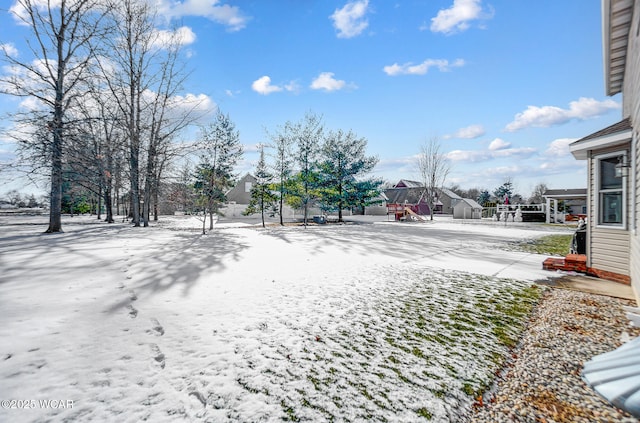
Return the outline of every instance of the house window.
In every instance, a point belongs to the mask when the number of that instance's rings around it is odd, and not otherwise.
[[[251,192],[252,184],[251,182],[245,182],[245,192],[247,193]]]
[[[626,177],[617,172],[616,166],[626,162],[625,154],[617,153],[608,155],[597,157],[597,180],[598,196],[597,200],[598,204],[598,223],[602,225],[623,227],[626,222],[625,210],[626,196],[623,188],[625,183]]]

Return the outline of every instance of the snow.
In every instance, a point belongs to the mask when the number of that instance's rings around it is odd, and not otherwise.
[[[441,220],[420,224],[387,223],[261,228],[237,222],[220,222],[206,235],[200,235],[202,222],[192,217],[164,217],[150,228],[133,228],[125,223],[101,224],[89,217],[64,218],[64,234],[43,235],[42,217],[17,218],[0,218],[0,399],[18,401],[0,409],[0,421],[70,420],[89,421],[152,421],[201,420],[205,421],[340,420],[381,419],[415,421],[428,414],[436,421],[454,421],[469,411],[473,398],[464,392],[465,383],[476,390],[488,382],[496,369],[495,357],[508,353],[496,340],[484,306],[511,301],[532,281],[556,276],[540,268],[545,256],[503,249],[513,240],[533,238],[554,231],[541,226],[473,224]],[[38,402],[51,399],[72,407],[56,408]],[[452,320],[464,314],[468,327],[452,326]]]

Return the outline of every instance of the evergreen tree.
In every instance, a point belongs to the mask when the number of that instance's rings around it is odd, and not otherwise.
[[[278,212],[280,220],[280,225],[283,225],[283,209],[285,201],[289,193],[293,192],[291,180],[294,166],[294,158],[292,152],[293,139],[290,132],[291,124],[287,124],[284,129],[274,134],[268,134],[273,142],[275,150],[275,162],[273,166],[276,182],[276,190],[278,193]]]
[[[493,193],[496,198],[498,202],[504,202],[511,198],[513,194],[513,184],[511,180],[507,180],[499,187],[495,189]]]
[[[270,216],[274,216],[277,209],[277,205],[278,197],[270,190],[273,184],[274,176],[270,173],[265,160],[264,146],[260,145],[260,158],[257,164],[255,174],[256,181],[251,188],[251,199],[247,208],[243,214],[248,215],[259,212],[261,214],[262,226],[265,227],[265,212],[270,212]],[[281,222],[282,225],[282,217]]]
[[[318,171],[318,157],[320,141],[322,139],[324,130],[320,117],[313,113],[309,112],[305,116],[301,122],[294,124],[289,124],[289,130],[298,149],[296,157],[300,170],[297,178],[301,188],[297,194],[300,198],[304,211],[304,224],[306,227],[308,220],[308,210],[309,204],[313,199],[317,197]]]
[[[234,180],[233,169],[242,156],[243,150],[239,138],[239,133],[227,115],[218,112],[215,122],[202,130],[201,143],[203,152],[200,163],[196,169],[196,183],[195,187],[198,192],[200,205],[203,207],[205,219],[208,212],[210,219],[209,230],[213,229],[213,215],[218,212],[221,203],[225,201],[227,192],[233,185]],[[203,221],[203,233],[205,233],[205,225]]]
[[[481,205],[483,206],[490,201],[491,197],[489,192],[486,189],[481,191],[477,198],[477,202]]]
[[[378,194],[375,180],[363,181],[358,182],[358,178],[370,172],[378,161],[377,157],[365,155],[367,143],[366,138],[358,138],[352,131],[346,132],[340,131],[329,131],[322,149],[323,160],[320,165],[322,186],[322,197],[325,202],[338,210],[338,221],[343,222],[342,210],[348,207],[366,204],[369,198]]]

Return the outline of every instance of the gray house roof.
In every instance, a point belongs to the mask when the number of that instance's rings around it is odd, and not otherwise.
[[[393,188],[404,188],[404,187],[409,188],[420,188],[425,186],[420,182],[418,181],[409,180],[405,179],[401,179],[398,183],[395,184]],[[398,187],[398,185],[402,186]]]
[[[483,208],[480,204],[475,201],[475,200],[467,198],[461,198],[461,199],[454,207],[454,208],[461,207],[470,207],[473,209],[478,209],[482,210]]]
[[[449,189],[443,188],[444,189],[440,189],[439,191],[447,196],[451,199],[460,200],[462,200],[462,197],[461,197]]]
[[[409,204],[418,204],[424,192],[424,188],[418,187],[413,188],[391,188],[384,191],[389,203],[398,204],[404,204],[405,202]]]
[[[543,193],[543,197],[547,197],[559,199],[570,198],[587,198],[587,188],[581,188],[579,189],[548,189]]]
[[[627,118],[623,120],[598,131],[584,137],[574,142],[569,145],[570,150],[574,157],[579,160],[587,159],[588,151],[596,149],[600,149],[630,141],[632,136],[632,129],[630,119]]]

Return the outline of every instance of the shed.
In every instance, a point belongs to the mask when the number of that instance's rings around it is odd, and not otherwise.
[[[482,215],[482,211],[483,207],[475,201],[467,198],[462,198],[464,199],[459,200],[453,208],[453,219],[481,219]]]

